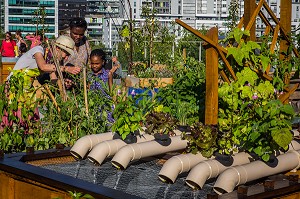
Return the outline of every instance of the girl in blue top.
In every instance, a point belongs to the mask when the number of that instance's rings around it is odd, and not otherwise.
[[[111,99],[111,96],[107,93],[103,87],[103,83],[108,83],[109,87],[109,91],[111,91],[113,82],[112,74],[108,69],[107,71],[104,67],[106,63],[106,53],[101,49],[96,49],[91,52],[90,57],[90,61],[92,73],[89,73],[88,77],[90,84],[90,90],[97,90],[101,91],[101,93],[109,99]],[[110,111],[106,111],[108,116],[107,118],[110,123],[114,123],[114,120],[112,116],[112,112]],[[99,107],[100,113],[103,109],[107,109],[106,108],[102,107]],[[111,105],[111,110],[113,110],[115,106]]]
[[[92,73],[89,76],[89,78],[91,82],[90,89],[93,90],[100,90],[104,91],[100,82],[98,81],[101,81],[105,83],[108,83],[109,87],[110,92],[111,91],[113,82],[112,74],[108,69],[107,71],[104,67],[106,63],[106,53],[101,49],[96,49],[92,51],[90,55],[90,61]]]

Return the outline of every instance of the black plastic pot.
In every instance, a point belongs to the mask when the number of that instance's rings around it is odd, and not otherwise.
[[[34,154],[34,147],[26,147],[26,153],[29,154]]]
[[[131,133],[128,135],[126,137],[123,141],[127,144],[129,144],[136,143],[137,141],[137,136],[136,131],[135,133]],[[117,133],[115,133],[113,137],[113,139],[122,139],[122,137]],[[138,134],[139,136],[139,133]]]
[[[158,133],[154,134],[155,141],[162,145],[163,146],[167,146],[171,144],[171,140],[168,134],[163,134]]]
[[[215,159],[225,166],[231,166],[233,162],[233,157],[231,155],[225,154],[220,154],[219,152],[215,152],[214,155],[215,155]]]
[[[184,132],[191,132],[190,127],[186,125],[178,125],[177,128],[179,131]]]
[[[64,144],[58,143],[57,145],[56,143],[56,148],[57,150],[61,150],[65,148]]]

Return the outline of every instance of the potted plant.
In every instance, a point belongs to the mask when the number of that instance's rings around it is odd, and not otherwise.
[[[122,139],[127,142],[136,142],[136,135],[138,135],[145,120],[145,116],[146,116],[148,112],[147,108],[151,107],[151,98],[150,100],[147,96],[139,95],[130,95],[124,100],[119,102],[116,106],[113,112],[113,117],[115,118],[115,122],[112,126],[112,131],[117,133],[121,138]]]
[[[187,149],[186,147],[187,152],[190,152],[194,154],[200,152],[203,156],[208,158],[212,156],[213,154],[217,149],[217,137],[218,131],[216,126],[212,125],[205,125],[200,122],[196,122],[193,126],[190,127],[190,132],[183,132],[183,139],[186,139],[188,142]]]
[[[156,141],[163,145],[169,145],[171,141],[169,137],[175,134],[174,131],[176,129],[177,125],[177,121],[170,113],[170,109],[167,107],[162,106],[164,105],[160,105],[156,107],[146,116],[145,127],[146,127],[145,132],[149,134],[153,134],[155,138]]]

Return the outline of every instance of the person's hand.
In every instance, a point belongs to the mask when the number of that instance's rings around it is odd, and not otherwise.
[[[71,74],[75,75],[79,73],[80,73],[81,69],[80,67],[75,66],[73,67],[67,67],[65,68],[65,72],[67,72]]]

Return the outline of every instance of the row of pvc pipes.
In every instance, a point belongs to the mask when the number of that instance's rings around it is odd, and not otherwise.
[[[178,175],[182,173],[189,172],[186,181],[187,185],[194,189],[200,189],[204,186],[205,182],[209,179],[218,177],[214,185],[214,191],[218,194],[228,193],[233,191],[236,186],[268,176],[284,172],[298,169],[300,166],[300,144],[294,140],[289,144],[289,151],[276,157],[276,161],[273,165],[269,165],[262,161],[254,160],[248,153],[242,152],[233,155],[230,165],[214,158],[207,159],[200,154],[183,154],[174,156],[166,161],[163,166],[158,175],[159,179],[164,182],[170,183],[174,183]],[[117,169],[126,169],[130,162],[139,159],[181,150],[185,149],[187,145],[187,141],[181,139],[181,131],[175,131],[176,136],[171,137],[171,142],[168,146],[164,146],[155,141],[153,136],[148,134],[142,134],[137,137],[137,143],[131,144],[127,144],[120,139],[113,139],[114,133],[111,132],[93,135],[88,135],[81,138],[75,143],[69,152],[77,159],[83,159],[87,157],[92,163],[101,165],[105,159],[113,156],[111,162]]]

